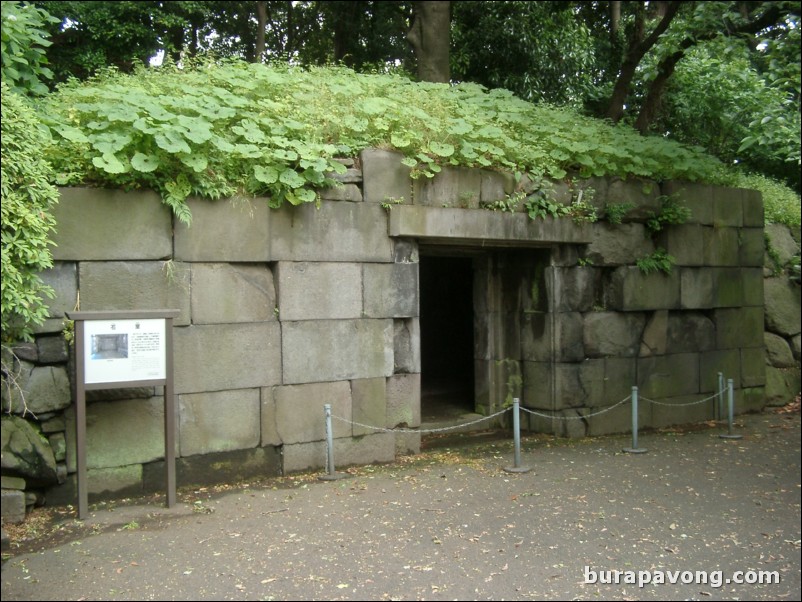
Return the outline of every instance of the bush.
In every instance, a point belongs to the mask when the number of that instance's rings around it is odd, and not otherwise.
[[[2,337],[4,341],[30,339],[33,326],[43,323],[48,314],[42,298],[55,296],[52,289],[42,283],[37,273],[53,265],[49,237],[56,224],[50,208],[58,200],[58,191],[51,183],[54,177],[51,167],[42,157],[49,140],[34,113],[21,96],[10,91],[4,81],[2,87],[2,239]]]

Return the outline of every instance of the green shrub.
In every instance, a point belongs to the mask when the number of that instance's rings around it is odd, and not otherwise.
[[[47,308],[43,302],[43,297],[53,297],[53,290],[42,283],[37,273],[52,266],[49,237],[56,224],[50,210],[58,198],[58,192],[52,184],[53,172],[43,157],[48,140],[35,115],[21,96],[10,91],[4,81],[2,87],[2,334],[4,342],[30,338],[33,325],[41,324],[47,316]]]
[[[791,226],[799,226],[802,221],[802,207],[799,194],[786,185],[778,181],[759,174],[753,174],[735,173],[733,185],[744,188],[760,191],[763,197],[765,222],[783,224]]]

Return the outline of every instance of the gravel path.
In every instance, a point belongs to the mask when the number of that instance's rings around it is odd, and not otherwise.
[[[625,437],[560,440],[543,436],[523,439],[522,463],[533,471],[515,475],[502,470],[512,463],[512,442],[465,436],[394,464],[349,470],[349,478],[325,483],[308,476],[273,480],[223,493],[181,492],[178,506],[166,510],[159,501],[95,509],[84,523],[66,517],[49,529],[57,535],[23,544],[30,551],[15,554],[2,569],[2,600],[525,600],[529,599],[580,600],[800,600],[800,413],[796,412],[739,416],[740,440],[720,440],[721,426],[641,433],[640,442],[647,454],[623,454],[630,441]],[[726,583],[742,575],[748,579],[779,578],[779,584]],[[649,578],[652,584],[626,583]]]

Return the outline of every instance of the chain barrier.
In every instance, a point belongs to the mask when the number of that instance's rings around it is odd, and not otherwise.
[[[524,407],[520,408],[522,411],[548,419],[571,420],[584,419],[603,414],[631,400],[631,395],[611,406],[593,413],[575,416],[561,416],[544,414]],[[573,408],[577,410],[582,408]],[[570,407],[565,409],[571,409]]]
[[[421,434],[428,433],[439,433],[459,429],[492,419],[513,409],[509,407],[495,413],[472,421],[452,426],[432,429],[416,429],[400,427],[390,428],[380,427],[364,424],[340,417],[332,414],[332,418],[348,424],[381,432],[406,433],[417,433]]]
[[[640,399],[647,402],[657,405],[667,406],[672,407],[681,407],[695,405],[699,404],[718,398],[726,392],[726,390],[722,390],[717,392],[706,398],[695,401],[684,403],[669,403],[661,402],[654,400],[641,396]]]

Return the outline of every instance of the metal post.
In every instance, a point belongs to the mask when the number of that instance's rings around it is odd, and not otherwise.
[[[335,472],[333,448],[333,432],[332,425],[331,404],[324,404],[327,450],[327,474],[319,477],[319,480],[336,480],[344,478],[346,475]]]
[[[725,380],[723,373],[719,371],[718,376],[718,392],[717,397],[716,420],[722,420],[723,418]]]
[[[631,397],[632,405],[632,447],[623,449],[624,452],[629,453],[645,453],[647,450],[638,447],[638,387],[633,385]]]
[[[727,383],[728,397],[728,433],[719,435],[720,438],[731,439],[741,439],[742,435],[738,434],[734,434],[733,430],[734,422],[733,413],[734,415],[734,396],[733,379],[728,379]]]
[[[506,467],[503,469],[507,472],[521,473],[530,472],[530,468],[521,466],[520,435],[519,398],[513,398],[513,419],[514,441],[514,465],[511,467]]]

